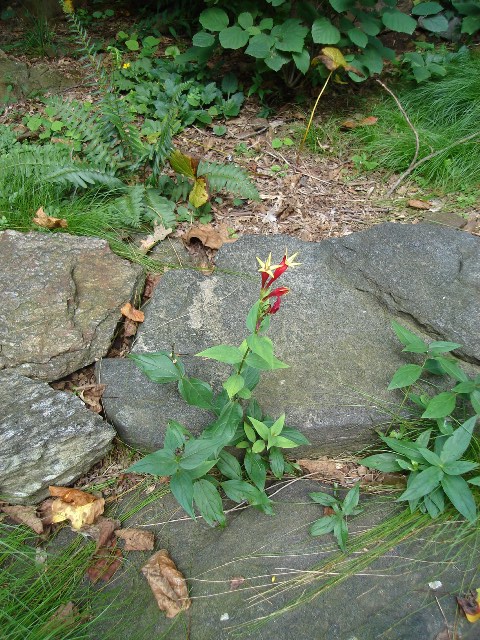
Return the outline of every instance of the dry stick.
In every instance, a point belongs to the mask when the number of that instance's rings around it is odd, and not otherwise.
[[[405,110],[396,96],[389,87],[388,87],[380,80],[376,78],[376,82],[393,98],[415,137],[415,152],[411,162],[407,170],[405,171],[388,191],[385,197],[390,197],[395,191],[407,175],[408,176],[413,171],[418,157],[420,144],[418,133],[409,118]]]

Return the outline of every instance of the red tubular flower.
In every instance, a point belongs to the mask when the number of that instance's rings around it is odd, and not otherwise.
[[[275,297],[277,298],[286,294],[290,291],[289,288],[285,287],[277,287],[264,298],[265,300],[270,298]]]
[[[262,283],[262,288],[269,288],[273,283],[275,281],[288,269],[287,258],[288,257],[284,256],[281,262],[275,270],[274,269],[273,275],[268,282]]]
[[[281,298],[279,297],[277,297],[274,303],[270,308],[267,313],[271,315],[272,315],[278,312],[279,309],[281,304]]]

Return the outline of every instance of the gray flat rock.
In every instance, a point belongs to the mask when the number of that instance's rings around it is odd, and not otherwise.
[[[134,298],[142,279],[142,268],[116,256],[105,241],[94,238],[73,237],[67,234],[38,233],[34,232],[25,234],[13,231],[0,232],[0,295],[2,302],[0,309],[0,369],[13,369],[24,375],[48,381],[56,380],[95,361],[105,355],[111,343],[116,326],[121,317],[120,306]]]
[[[55,391],[46,383],[29,379],[13,371],[0,371],[0,498],[14,504],[26,504],[35,503],[47,496],[49,485],[68,485],[86,472],[107,453],[115,433],[112,427],[93,412],[87,409],[79,398],[69,393]]]
[[[427,225],[384,224],[361,233],[313,244],[288,237],[247,236],[222,248],[217,257],[218,270],[212,277],[191,271],[169,271],[160,281],[146,310],[146,318],[138,332],[133,351],[139,353],[175,348],[178,353],[193,354],[215,344],[239,344],[246,335],[245,315],[259,293],[259,278],[255,256],[265,257],[272,251],[274,261],[280,259],[287,247],[289,254],[298,251],[301,268],[289,270],[279,283],[292,288],[274,319],[269,334],[276,346],[276,355],[291,367],[264,374],[255,394],[263,409],[275,417],[285,411],[288,423],[302,430],[312,443],[308,455],[354,451],[372,442],[375,429],[388,421],[399,405],[403,395],[385,391],[396,368],[412,360],[412,354],[404,354],[390,326],[393,318],[427,339],[455,340],[465,346],[458,355],[472,363],[471,372],[478,373],[480,360],[480,240],[463,232]],[[176,419],[197,431],[209,421],[209,415],[186,406],[172,385],[156,385],[134,370],[130,361],[103,360],[97,367],[101,382],[108,385],[103,399],[106,413],[126,442],[150,451],[160,447],[168,419]],[[184,360],[188,373],[217,384],[220,366],[187,356]]]
[[[187,614],[168,621],[159,610],[140,569],[154,552],[127,553],[123,567],[98,595],[94,605],[99,613],[108,606],[105,615],[92,622],[91,639],[141,640],[160,637],[170,640],[224,640],[240,637],[249,640],[291,640],[295,638],[326,640],[437,640],[444,627],[443,613],[451,627],[455,626],[462,640],[477,640],[478,630],[457,614],[455,596],[478,582],[480,575],[475,549],[479,535],[471,528],[468,532],[452,524],[440,528],[435,523],[401,542],[385,543],[393,533],[377,533],[376,543],[362,543],[360,536],[400,512],[390,498],[361,498],[364,514],[349,520],[350,544],[347,556],[339,552],[332,535],[314,538],[309,535],[310,524],[322,515],[321,508],[310,500],[307,493],[324,489],[317,482],[301,479],[293,484],[272,487],[276,515],[270,518],[251,508],[230,513],[226,530],[210,529],[199,520],[196,524],[186,517],[169,494],[132,515],[127,515],[136,501],[126,498],[111,515],[123,519],[123,527],[139,526],[155,533],[155,550],[166,548],[187,580],[193,604]],[[367,553],[384,543],[376,559],[364,562]],[[442,586],[434,593],[429,586],[432,581],[441,581]],[[340,579],[340,573],[350,566],[350,574]],[[392,529],[395,535],[401,531],[400,526]]]

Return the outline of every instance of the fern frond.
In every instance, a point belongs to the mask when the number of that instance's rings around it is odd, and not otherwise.
[[[233,163],[223,164],[201,160],[197,170],[197,176],[203,176],[207,177],[209,186],[212,191],[219,191],[223,190],[228,191],[243,198],[254,200],[259,200],[259,195],[257,189],[244,169]]]
[[[70,183],[77,187],[86,188],[92,185],[100,185],[115,189],[124,188],[122,181],[110,174],[97,170],[83,168],[72,163],[70,166],[65,166],[58,168],[51,172],[43,176],[45,180],[58,183]]]
[[[160,220],[163,225],[167,228],[176,226],[175,210],[176,206],[174,201],[166,197],[161,195],[157,189],[147,188],[145,191],[145,201],[146,215],[151,221]]]

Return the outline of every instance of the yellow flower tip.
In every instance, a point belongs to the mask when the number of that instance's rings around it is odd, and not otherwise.
[[[74,12],[73,0],[64,0],[63,3],[63,8],[65,12],[66,13],[71,14],[75,13]]]
[[[272,265],[271,262],[272,257],[271,252],[268,257],[264,262],[260,258],[256,258],[260,266],[259,272],[265,273],[269,275],[271,277],[273,277],[273,271],[279,266],[277,265]]]
[[[128,61],[126,64],[125,62],[122,66],[123,69],[128,69],[131,65]]]
[[[288,257],[288,253],[286,249],[285,254],[285,263],[288,267],[293,268],[302,264],[294,261],[298,254],[298,252],[294,253],[292,256]]]

